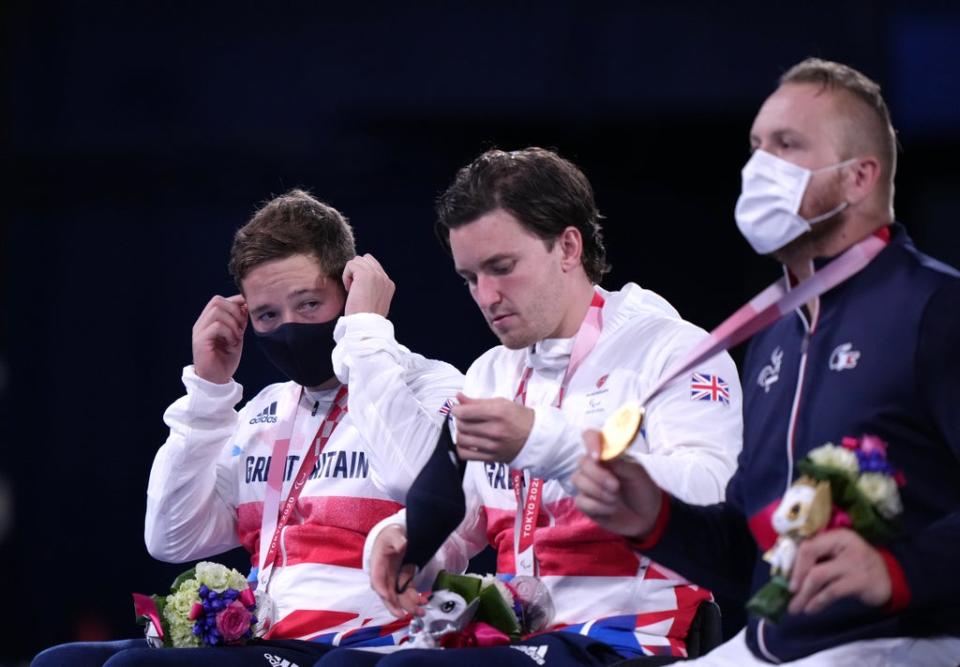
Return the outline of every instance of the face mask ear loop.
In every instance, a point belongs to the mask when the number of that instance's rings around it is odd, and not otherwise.
[[[823,214],[817,216],[813,218],[808,219],[807,223],[811,225],[822,222],[838,214],[844,210],[849,206],[849,202],[843,201],[837,206]]]
[[[832,209],[822,214],[806,220],[808,224],[813,225],[831,218],[846,209],[849,205],[848,201],[843,201]],[[824,171],[843,168],[858,161],[860,158],[853,158],[812,171],[811,174],[816,174]]]
[[[832,165],[828,165],[814,170],[810,173],[814,174],[834,169],[840,169],[850,165],[858,161],[861,158],[851,158],[849,159]]]

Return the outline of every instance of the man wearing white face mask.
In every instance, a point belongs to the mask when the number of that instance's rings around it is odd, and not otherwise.
[[[752,615],[744,632],[700,660],[701,665],[743,666],[770,662],[803,665],[957,665],[960,660],[960,582],[956,570],[960,545],[960,418],[956,405],[960,331],[960,273],[918,252],[892,213],[897,141],[878,85],[846,65],[810,59],[790,69],[758,113],[749,136],[754,153],[743,170],[743,189],[735,211],[738,227],[758,253],[771,254],[784,265],[789,285],[850,265],[848,249],[867,257],[866,266],[849,269],[840,283],[788,314],[753,339],[744,366],[744,449],[723,503],[696,508],[660,491],[640,465],[624,462],[603,464],[587,456],[572,480],[579,490],[578,508],[606,528],[630,536],[644,553],[698,583],[745,600],[769,579],[769,566],[761,557],[776,539],[769,520],[785,490],[798,475],[793,463],[824,443],[871,434],[887,442],[888,461],[905,476],[899,533],[886,543],[871,545],[849,529],[827,530],[801,543],[788,585],[794,597],[776,625]],[[596,434],[586,434],[592,452],[598,447]]]

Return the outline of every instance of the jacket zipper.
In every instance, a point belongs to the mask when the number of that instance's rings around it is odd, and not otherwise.
[[[791,411],[786,438],[787,470],[786,482],[784,493],[789,489],[792,484],[796,430],[808,356],[808,352],[810,340],[817,326],[821,309],[819,302],[816,309],[816,314],[811,323],[809,323],[802,310],[798,309],[798,314],[805,328],[804,336],[801,342],[801,355],[796,386]],[[782,661],[771,653],[766,644],[764,634],[766,626],[765,622],[762,618],[758,623],[757,630],[758,647],[765,658],[770,661],[778,664]]]

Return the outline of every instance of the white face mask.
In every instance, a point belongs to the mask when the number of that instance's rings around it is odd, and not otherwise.
[[[808,220],[799,216],[798,212],[809,181],[814,173],[843,167],[857,160],[853,159],[812,171],[789,162],[762,150],[756,150],[742,170],[742,190],[735,209],[735,220],[742,234],[758,254],[766,255],[779,249],[803,234],[810,231],[812,225],[832,217],[846,208],[849,203],[845,201],[829,211]]]

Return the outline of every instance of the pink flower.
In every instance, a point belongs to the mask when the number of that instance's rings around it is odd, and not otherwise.
[[[846,449],[854,450],[858,449],[859,441],[855,438],[848,436],[842,437],[841,444]]]
[[[241,602],[236,600],[232,602],[217,615],[216,620],[217,629],[220,633],[225,643],[235,642],[241,638],[250,628],[252,615]]]
[[[864,435],[861,441],[861,449],[865,454],[869,454],[876,450],[881,456],[886,457],[887,445],[883,440],[876,436],[872,435]]]
[[[246,587],[240,594],[239,599],[242,604],[247,607],[255,606],[256,602],[254,593],[252,589]]]
[[[195,602],[192,606],[188,615],[188,620],[196,620],[203,612],[203,605],[199,602]]]
[[[826,529],[848,528],[852,528],[852,521],[848,513],[839,508],[834,506],[831,518]]]

